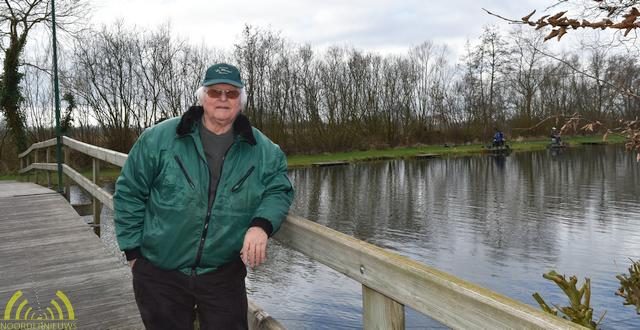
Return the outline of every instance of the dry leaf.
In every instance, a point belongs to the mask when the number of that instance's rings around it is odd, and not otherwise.
[[[528,22],[531,17],[536,11],[537,10],[533,10],[531,13],[526,16],[522,17],[522,21],[527,22]]]
[[[544,38],[544,41],[546,41],[552,38],[557,36],[559,32],[559,28],[558,30],[552,30],[547,37]]]

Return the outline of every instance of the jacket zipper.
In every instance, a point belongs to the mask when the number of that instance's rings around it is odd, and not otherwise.
[[[207,212],[206,217],[204,220],[204,225],[197,252],[196,257],[195,263],[191,271],[191,276],[197,275],[196,269],[199,265],[202,257],[204,245],[208,230],[210,221],[211,211],[212,206],[215,204],[215,194],[212,198],[211,205],[207,205]],[[226,150],[222,160],[222,164],[220,170],[220,175],[223,172],[224,164],[227,155],[229,151],[233,146],[233,144]],[[216,192],[217,192],[220,184],[221,175],[217,183]],[[209,177],[208,194],[212,193],[211,192],[210,187],[211,182]],[[207,161],[204,159],[205,165],[209,168]],[[195,140],[192,140],[195,148]],[[208,195],[207,202],[211,196]]]
[[[231,192],[233,192],[237,191],[240,187],[252,173],[254,171],[255,167],[256,166],[252,166],[242,178],[232,187]]]
[[[184,175],[188,182],[191,187],[195,189],[195,186],[184,165],[180,159],[179,156],[175,155],[174,158],[177,162]]]

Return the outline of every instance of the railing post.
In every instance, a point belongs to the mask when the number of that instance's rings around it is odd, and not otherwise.
[[[30,153],[26,155],[25,156],[25,168],[29,166],[30,164],[30,157],[31,157]],[[29,182],[30,182],[30,176],[31,176],[30,172],[27,172],[26,175],[26,181]]]
[[[93,199],[94,232],[99,236],[101,235],[101,229],[100,225],[101,221],[101,212],[102,206],[100,201],[94,196]],[[93,162],[93,183],[98,185],[99,174],[100,168],[100,162],[97,158],[92,158]]]
[[[23,157],[21,158],[19,158],[20,164],[20,170],[24,169],[25,165],[24,167],[25,158]],[[21,174],[18,178],[19,181],[22,181],[22,176]]]
[[[33,151],[34,155],[34,163],[38,163],[38,149],[34,149]],[[36,170],[34,170],[35,183],[38,184],[38,171]]]
[[[46,154],[45,155],[46,163],[49,163],[50,161],[50,149],[51,148],[47,147],[45,149]],[[47,187],[50,188],[51,186],[51,178],[50,171],[46,171],[47,181]]]
[[[384,295],[362,284],[363,300],[363,328],[367,330],[376,329],[405,329],[404,305],[403,305]]]
[[[65,189],[64,190],[65,197],[70,203],[70,178],[67,176],[64,180]],[[70,151],[68,147],[64,147],[64,164],[71,167],[70,160]],[[63,177],[60,174],[59,177]]]

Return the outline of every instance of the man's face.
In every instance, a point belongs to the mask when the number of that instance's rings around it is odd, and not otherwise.
[[[206,94],[203,99],[203,104],[205,119],[209,124],[218,127],[225,127],[232,124],[240,110],[240,89],[232,85],[226,84],[217,84],[206,87]]]

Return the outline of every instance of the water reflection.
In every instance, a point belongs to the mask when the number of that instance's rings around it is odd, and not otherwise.
[[[365,163],[339,167],[298,169],[289,172],[297,192],[292,212],[357,238],[384,247],[536,307],[531,294],[536,290],[549,302],[565,304],[565,298],[554,284],[542,278],[542,273],[552,269],[565,274],[592,278],[592,304],[597,318],[607,310],[602,329],[630,329],[639,327],[640,321],[633,308],[622,306],[622,299],[613,294],[618,285],[615,274],[626,273],[630,258],[640,259],[640,166],[621,147],[595,146],[565,150],[557,156],[548,151],[512,154],[506,157],[481,156],[404,161],[400,160]],[[267,265],[249,273],[248,286],[251,298],[291,329],[340,329],[361,328],[361,285],[295,251],[271,244]],[[422,315],[407,310],[407,328],[438,328],[442,326]]]
[[[638,320],[633,308],[623,307],[621,299],[612,295],[617,285],[615,274],[626,272],[629,258],[639,258],[640,211],[638,194],[639,170],[632,156],[618,147],[588,147],[566,150],[555,155],[548,151],[512,154],[506,157],[473,157],[408,161],[399,160],[352,165],[338,168],[312,168],[293,171],[291,175],[298,192],[294,208],[295,213],[360,239],[392,250],[537,307],[531,295],[536,290],[549,301],[564,304],[564,297],[554,284],[541,278],[542,273],[554,268],[562,273],[592,278],[592,300],[597,317],[607,310],[603,328],[636,328]],[[353,306],[360,310],[360,289],[358,284],[325,277],[332,272],[321,266],[326,275],[317,275],[300,270],[291,276],[310,276],[307,286],[324,288],[315,299],[353,291]],[[282,318],[295,318],[305,308],[277,299],[264,299],[266,305],[279,304]],[[409,311],[407,325],[413,327],[434,327],[436,323]],[[334,321],[334,309],[326,310],[308,301],[307,309]],[[270,285],[270,280],[253,273],[257,283],[256,296]],[[345,327],[361,327],[360,319],[339,319]],[[296,292],[301,289],[297,283],[288,289],[282,287],[278,290]],[[304,323],[313,328],[322,327],[319,323]]]
[[[101,238],[108,250],[118,257],[123,264],[127,264],[126,259],[124,256],[119,250],[115,236],[115,231],[113,219],[113,211],[108,208],[103,206],[101,210]],[[72,205],[81,204],[90,204],[92,200],[91,196],[86,193],[78,186],[72,186],[70,188],[70,201]],[[113,195],[115,188],[114,183],[105,183],[100,187]],[[93,215],[83,216],[83,220],[88,224],[93,223]]]

